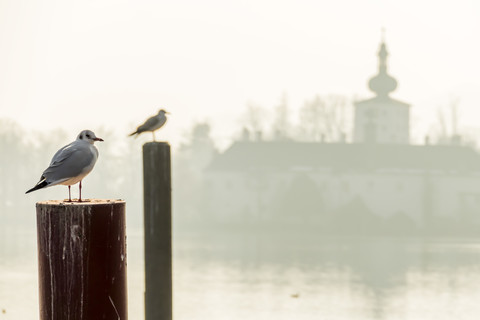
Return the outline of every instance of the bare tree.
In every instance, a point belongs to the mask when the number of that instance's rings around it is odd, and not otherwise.
[[[311,100],[306,102],[300,110],[300,118],[299,131],[301,139],[308,141],[336,141],[343,140],[347,131],[347,100],[345,97],[336,95],[330,95],[326,97],[317,96]]]
[[[274,134],[275,139],[283,140],[288,138],[290,129],[289,113],[289,109],[287,99],[287,94],[284,92],[281,97],[280,102],[274,109],[275,114],[273,126]]]
[[[463,135],[459,131],[459,98],[452,98],[449,104],[448,108],[438,107],[437,110],[437,123],[433,127],[433,131],[432,135],[437,144],[461,144],[461,140]]]
[[[218,153],[214,141],[211,137],[210,132],[210,125],[207,123],[195,123],[192,128],[188,138],[188,142],[181,145],[175,155],[173,166],[173,178],[174,188],[177,184],[182,188],[176,188],[176,192],[173,195],[176,211],[178,212],[177,221],[187,222],[200,221],[209,213],[208,206],[211,201],[207,201],[209,194],[209,188],[208,183],[205,178],[205,170],[212,160]]]
[[[262,134],[262,129],[263,129],[266,116],[266,110],[262,107],[250,101],[247,104],[247,108],[242,118],[243,126],[248,130],[256,135],[259,140]]]

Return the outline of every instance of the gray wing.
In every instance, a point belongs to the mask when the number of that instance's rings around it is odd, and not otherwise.
[[[167,117],[165,115],[161,115],[163,116],[159,119],[158,120],[157,129],[162,127],[166,122],[167,121]]]
[[[56,152],[51,161],[49,166],[54,166],[59,164],[60,163],[67,157],[72,153],[75,148],[76,144],[75,141],[63,147]]]
[[[158,124],[158,118],[155,116],[153,116],[146,120],[144,124],[143,124],[137,128],[137,133],[141,133],[147,131],[153,130],[157,128]]]
[[[54,183],[66,180],[70,178],[75,177],[81,174],[87,166],[89,166],[94,159],[94,154],[91,152],[88,144],[79,144],[74,142],[59,150],[54,156],[48,168],[42,173],[48,183]]]

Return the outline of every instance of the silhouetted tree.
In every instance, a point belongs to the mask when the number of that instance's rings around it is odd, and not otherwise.
[[[18,206],[22,205],[23,201],[19,201],[19,192],[18,188],[20,182],[28,171],[29,166],[23,162],[30,160],[31,156],[28,151],[24,137],[24,131],[13,121],[5,119],[0,119],[0,182],[0,216],[4,223],[16,218],[14,214],[14,210],[19,210]]]
[[[382,220],[378,216],[374,215],[362,199],[361,197],[356,197],[343,206],[339,207],[331,216],[331,230],[343,234],[373,234],[382,232]]]
[[[459,98],[452,98],[447,108],[441,107],[437,107],[437,121],[431,127],[429,133],[429,137],[431,137],[434,143],[444,145],[464,145],[474,147],[476,146],[476,141],[478,138],[478,131],[472,130],[469,132],[464,127],[461,131],[459,128],[459,119],[460,117]]]
[[[179,213],[178,217],[180,220],[193,222],[208,215],[208,203],[212,202],[206,200],[209,195],[208,183],[205,181],[204,174],[206,169],[212,159],[218,152],[210,135],[210,125],[206,123],[198,123],[193,126],[187,142],[181,145],[177,151],[173,163],[173,187],[176,191],[173,195],[174,206],[175,211]]]
[[[261,139],[262,132],[265,124],[266,114],[266,110],[262,107],[252,102],[248,102],[246,110],[242,118],[243,127],[252,132],[257,139]]]
[[[274,214],[279,216],[281,220],[298,223],[311,222],[319,222],[323,215],[323,204],[322,195],[319,188],[313,180],[307,174],[300,174],[293,178],[291,182],[288,186],[285,191],[279,193],[274,205]]]
[[[300,117],[299,132],[301,140],[310,141],[319,141],[323,140],[328,141],[338,141],[344,138],[347,131],[347,99],[342,96],[331,95],[326,97],[317,96],[310,101],[306,101],[300,110]]]
[[[274,109],[274,124],[273,122],[274,138],[277,140],[281,140],[288,139],[290,134],[291,127],[290,120],[290,114],[287,99],[287,94],[283,92],[280,102]]]

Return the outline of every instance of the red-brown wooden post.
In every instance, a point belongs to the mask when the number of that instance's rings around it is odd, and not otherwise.
[[[125,202],[118,200],[92,200],[87,202],[46,201],[37,203],[37,225],[38,243],[40,320],[91,320],[95,319],[118,320],[127,320],[126,245]]]

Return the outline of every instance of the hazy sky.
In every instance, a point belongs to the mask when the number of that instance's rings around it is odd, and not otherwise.
[[[225,145],[239,130],[239,119],[248,100],[269,108],[278,103],[283,92],[287,93],[294,121],[298,119],[297,111],[305,101],[316,95],[339,94],[351,97],[365,98],[370,96],[366,83],[376,72],[378,51],[382,27],[386,28],[386,41],[389,52],[389,71],[400,83],[392,97],[412,104],[412,136],[419,141],[435,121],[437,107],[447,106],[453,98],[460,99],[460,124],[480,128],[480,41],[480,2],[474,0],[436,1],[373,1],[344,0],[336,1],[268,0],[236,1],[214,0],[195,1],[49,0],[0,0],[0,116],[14,119],[27,128],[42,130],[60,127],[75,135],[83,128],[95,129],[101,126],[112,128],[122,135],[162,107],[172,112],[167,128],[159,135],[177,144],[193,122],[207,120],[213,125],[213,136]]]

